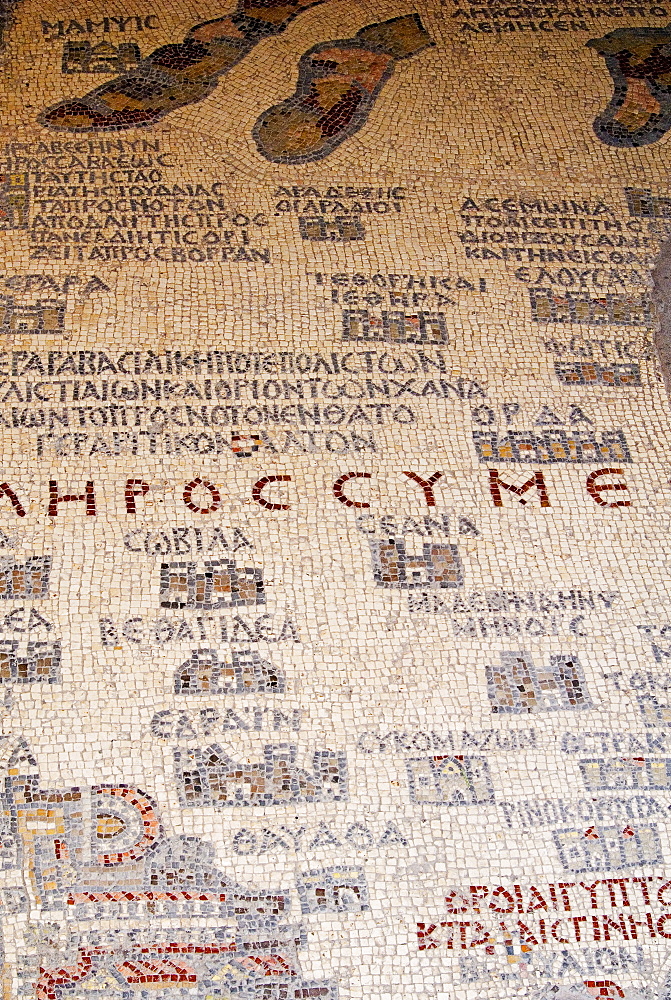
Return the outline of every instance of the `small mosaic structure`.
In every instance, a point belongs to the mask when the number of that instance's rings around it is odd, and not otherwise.
[[[175,751],[175,761],[180,798],[183,807],[212,805],[218,808],[236,806],[270,806],[292,802],[342,801],[347,799],[347,773],[345,756],[329,750],[319,750],[314,753],[311,770],[296,767],[296,746],[288,744],[264,746],[263,761],[246,764],[232,760],[217,744],[191,751]]]
[[[175,694],[241,694],[257,692],[283,692],[285,688],[285,672],[275,667],[268,660],[262,660],[258,652],[251,649],[232,649],[231,654],[231,662],[220,662],[217,650],[211,649],[198,649],[192,651],[190,659],[184,662],[175,673]]]
[[[540,711],[564,709],[574,710],[593,707],[587,693],[585,679],[577,658],[560,655],[551,655],[549,667],[536,668],[527,652],[506,652],[501,653],[500,666],[487,667],[488,692],[492,705],[492,712],[530,713]]]

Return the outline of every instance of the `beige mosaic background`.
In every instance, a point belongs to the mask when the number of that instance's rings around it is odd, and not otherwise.
[[[4,997],[237,1000],[409,1000],[668,998],[671,994],[671,702],[668,533],[671,526],[668,399],[657,363],[651,274],[671,219],[666,130],[671,126],[671,10],[663,7],[345,3],[162,7],[20,1],[5,28],[0,203],[0,680],[3,698],[0,881]]]

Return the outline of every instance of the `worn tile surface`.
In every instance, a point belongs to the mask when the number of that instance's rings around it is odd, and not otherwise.
[[[671,7],[544,2],[474,6],[454,0],[253,0],[111,5],[100,0],[26,0],[2,4],[0,215],[0,994],[4,1000],[592,1000],[671,1000],[671,410],[662,372],[669,367],[671,191]]]

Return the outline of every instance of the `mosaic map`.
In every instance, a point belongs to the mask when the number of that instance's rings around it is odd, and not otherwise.
[[[4,0],[0,5],[0,713],[0,999],[31,1000],[671,1000],[671,6],[454,0],[187,0],[171,5],[132,0]]]

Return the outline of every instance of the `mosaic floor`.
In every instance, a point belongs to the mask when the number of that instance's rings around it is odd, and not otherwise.
[[[509,1],[408,0],[184,0],[172,7],[135,0],[1,0],[0,230],[0,1000],[671,1000],[671,245],[671,7]]]

